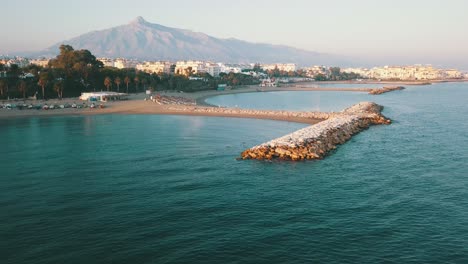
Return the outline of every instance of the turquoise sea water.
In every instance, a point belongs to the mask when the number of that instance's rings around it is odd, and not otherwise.
[[[393,125],[372,127],[354,137],[324,160],[304,162],[267,162],[234,160],[246,148],[303,127],[299,124],[261,120],[199,117],[137,115],[118,115],[34,118],[0,120],[0,263],[327,263],[468,263],[468,84],[440,84],[430,86],[410,87],[405,91],[389,93],[369,98],[385,106],[384,114],[394,120]],[[314,108],[315,92],[291,92],[282,94],[258,93],[268,97],[256,99],[257,104],[279,106],[286,97],[292,109]],[[331,108],[348,106],[362,99],[351,97],[347,99],[327,99]]]

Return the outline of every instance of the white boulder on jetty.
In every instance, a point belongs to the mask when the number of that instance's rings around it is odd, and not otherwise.
[[[269,160],[273,159],[292,160],[321,159],[330,151],[336,148],[337,145],[342,144],[351,138],[355,134],[367,128],[371,125],[384,124],[391,124],[390,120],[386,118],[381,114],[382,106],[372,102],[361,102],[338,113],[331,114],[330,118],[317,124],[304,128],[292,133],[248,149],[241,153],[241,158],[246,159]]]

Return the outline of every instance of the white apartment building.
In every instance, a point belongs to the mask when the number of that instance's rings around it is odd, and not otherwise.
[[[293,63],[278,63],[274,64],[263,64],[262,63],[261,68],[266,71],[269,70],[273,70],[276,68],[278,68],[278,70],[283,71],[289,72],[290,71],[296,71],[297,65]]]
[[[344,68],[340,70],[342,71],[340,72],[349,73],[353,73],[358,74],[362,76],[367,78],[369,75],[370,70],[366,68]]]
[[[171,69],[172,63],[168,61],[146,61],[146,62],[139,64],[136,65],[136,69],[139,70],[150,73],[162,73],[169,74],[171,73]]]
[[[50,60],[51,59],[47,59],[43,58],[44,59],[36,59],[30,60],[30,64],[38,65],[39,66],[43,67],[47,67]]]
[[[302,69],[306,72],[306,76],[313,78],[314,77],[319,74],[328,75],[329,71],[328,70],[325,66],[321,66],[315,65],[316,66],[309,67]]]
[[[463,74],[459,71],[455,69],[446,69],[448,70],[444,70],[444,74],[446,79],[458,79],[463,78]]]
[[[113,59],[111,58],[97,58],[97,60],[102,62],[103,63],[105,67],[113,67],[121,69],[126,68],[135,68],[137,63],[136,61],[126,59],[122,58]]]
[[[240,73],[242,72],[242,68],[241,67],[225,66],[221,68],[221,72],[228,73],[232,72],[235,73]]]
[[[114,60],[109,58],[97,58],[98,61],[102,62],[105,67],[114,67]]]
[[[205,67],[204,62],[200,61],[178,61],[177,60],[176,65],[174,72],[175,74],[188,75],[189,75],[188,71],[190,70],[192,74],[200,73],[201,72],[205,72]]]
[[[121,69],[126,68],[135,68],[137,64],[137,62],[133,60],[130,60],[122,58],[119,58],[114,60],[114,67]]]
[[[443,71],[435,68],[429,65],[427,66],[415,65],[413,66],[387,66],[376,68],[371,69],[369,74],[369,78],[387,80],[424,80],[443,79]]]
[[[20,57],[16,57],[12,59],[5,59],[3,65],[4,63],[7,67],[11,67],[11,65],[18,65],[20,68],[28,66],[30,63],[28,59],[26,58]]]
[[[218,77],[221,72],[221,66],[219,64],[210,62],[206,62],[205,65],[205,69],[206,73],[207,73],[214,77]]]
[[[344,72],[353,72],[359,74],[364,77],[367,78],[385,80],[423,80],[446,79],[453,79],[462,78],[462,74],[460,71],[453,69],[444,70],[435,68],[430,65],[412,65],[410,66],[392,66],[376,67],[371,69],[361,68],[348,68],[341,70]]]

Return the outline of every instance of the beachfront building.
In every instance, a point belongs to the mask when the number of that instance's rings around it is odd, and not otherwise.
[[[103,92],[86,92],[82,93],[79,99],[83,101],[98,101],[105,102],[111,100],[124,100],[128,99],[128,94],[108,91],[107,92],[101,91]]]
[[[327,76],[329,75],[329,70],[325,66],[321,66],[315,65],[316,66],[307,67],[303,69],[306,73],[306,76],[312,78],[313,78],[319,74],[321,74]]]
[[[347,73],[351,73],[360,74],[358,75],[368,78],[366,77],[370,75],[369,74],[370,70],[367,68],[344,68],[340,70],[342,71],[341,72]]]
[[[144,62],[136,65],[136,69],[139,70],[150,73],[155,73],[159,74],[162,73],[169,74],[171,73],[171,69],[172,63],[168,61],[146,61]]]
[[[115,67],[120,69],[127,68],[126,60],[124,59],[120,59],[122,58],[114,60],[114,67]]]
[[[221,72],[221,66],[219,64],[210,62],[206,62],[205,65],[205,72],[209,74],[214,77],[218,77]]]
[[[444,71],[445,79],[459,79],[463,78],[463,74],[459,71],[455,69],[448,69],[446,70],[442,70]]]
[[[296,71],[297,65],[293,63],[276,63],[274,64],[263,64],[260,66],[263,70],[267,71],[270,70],[274,70],[277,68],[278,70],[287,72],[294,71],[292,72]]]
[[[192,74],[196,74],[201,72],[205,72],[204,62],[200,61],[193,61],[189,60],[191,61],[177,61],[176,64],[174,73],[176,74],[185,75],[187,76]]]
[[[42,58],[40,59],[36,59],[30,60],[30,64],[31,64],[43,67],[47,67],[50,60],[51,59]]]
[[[259,80],[262,82],[258,85],[261,87],[276,87],[278,82],[275,78],[266,78]]]
[[[341,71],[351,73],[352,72],[357,73],[366,78],[382,80],[425,80],[448,79],[455,79],[462,78],[462,74],[460,71],[453,69],[437,69],[430,65],[411,65],[409,66],[393,66],[375,67],[371,69],[361,68],[346,68]]]
[[[8,67],[11,67],[11,65],[18,65],[20,68],[28,66],[30,64],[29,59],[21,57],[15,57],[13,58],[7,58],[3,59],[1,63]]]
[[[242,68],[236,65],[227,64],[223,64],[222,66],[221,64],[221,72],[226,73],[231,73],[229,72],[238,73],[242,72]]]
[[[138,62],[137,61],[123,58],[118,58],[114,60],[114,67],[121,69],[128,68],[135,68]]]
[[[97,58],[97,60],[102,62],[105,67],[113,67],[121,69],[126,68],[135,68],[137,64],[137,62],[136,61],[123,58],[111,59],[113,58]]]
[[[386,66],[378,68],[373,68],[370,73],[369,77],[374,79],[391,80],[424,80],[443,79],[443,75],[442,71],[433,67],[429,65],[425,66],[419,65],[412,66]]]
[[[110,58],[97,58],[97,60],[103,63],[104,67],[114,67],[114,60]]]

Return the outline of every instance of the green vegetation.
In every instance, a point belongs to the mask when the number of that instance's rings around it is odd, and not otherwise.
[[[60,45],[60,55],[50,61],[47,67],[32,65],[22,68],[15,65],[8,67],[0,64],[0,72],[6,72],[6,76],[0,74],[0,99],[13,98],[24,98],[36,95],[38,99],[45,98],[51,98],[74,97],[78,96],[83,92],[104,90],[131,93],[142,92],[148,89],[155,91],[172,90],[188,92],[216,89],[218,84],[227,84],[231,86],[256,84],[260,83],[258,79],[249,75],[235,73],[223,74],[215,78],[206,73],[195,74],[190,68],[185,74],[200,78],[191,81],[187,75],[173,74],[151,74],[131,68],[127,69],[119,69],[111,67],[106,67],[87,50],[74,50],[70,45]],[[124,84],[126,90],[121,89]]]
[[[216,89],[220,83],[230,86],[253,85],[260,83],[259,77],[255,77],[247,73],[251,71],[261,75],[278,78],[299,77],[310,77],[305,70],[289,71],[281,71],[277,67],[271,70],[263,70],[260,64],[255,64],[252,69],[246,69],[241,73],[221,73],[217,78],[205,73],[197,73],[189,67],[183,73],[169,74],[152,74],[136,70],[132,68],[122,69],[111,67],[104,67],[102,62],[98,61],[94,55],[88,50],[74,50],[70,45],[60,45],[60,55],[49,61],[48,67],[42,67],[35,65],[31,65],[21,68],[14,64],[9,67],[0,64],[0,99],[13,98],[23,98],[34,96],[39,99],[49,98],[75,97],[85,92],[102,90],[131,93],[142,92],[148,89],[155,91],[165,91],[169,90],[189,92]],[[320,74],[316,74],[314,78],[318,81],[333,81],[359,79],[363,77],[354,73],[344,73],[337,67],[332,67]],[[170,68],[174,69],[175,65]]]
[[[329,74],[328,76],[323,74],[318,74],[313,78],[317,81],[332,81],[351,80],[359,79],[364,78],[358,74],[354,73],[351,73],[341,72],[341,69],[338,67],[332,67],[330,68],[329,69]]]

